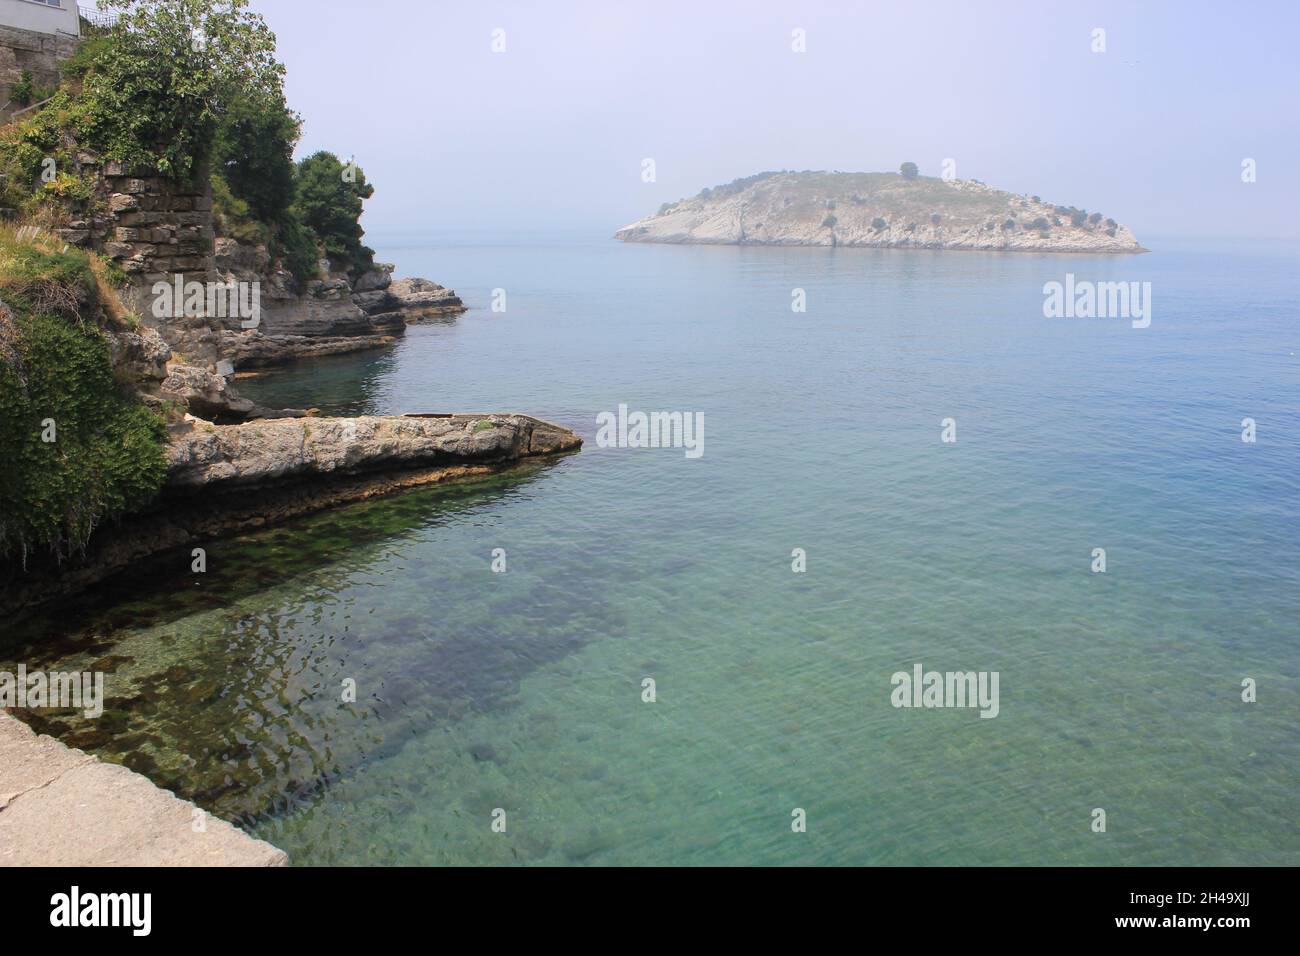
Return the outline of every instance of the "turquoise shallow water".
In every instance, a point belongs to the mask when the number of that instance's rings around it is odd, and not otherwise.
[[[0,643],[0,661],[110,669],[111,710],[93,726],[64,713],[37,715],[44,728],[137,768],[288,850],[296,863],[651,864],[1299,864],[1300,563],[1298,247],[1151,242],[1153,254],[1125,258],[858,250],[628,246],[597,238],[467,242],[388,237],[383,256],[457,288],[472,310],[455,320],[414,328],[394,349],[304,364],[240,386],[258,402],[352,412],[520,410],[572,426],[589,440],[581,453],[455,490],[419,490],[211,546],[208,575],[190,575],[188,554],[155,561]],[[1044,319],[1042,284],[1065,277],[1151,281],[1154,319],[1147,330],[1113,319]],[[889,675],[919,662],[928,669],[1000,672],[1000,712],[894,709]],[[595,416],[618,407],[704,413],[705,453],[596,447]],[[939,442],[944,417],[957,419],[957,443]],[[343,679],[357,680],[358,703],[338,700]],[[807,573],[791,573],[791,549],[806,549]],[[1257,420],[1259,441],[1242,443],[1240,421]],[[794,287],[807,290],[808,312],[790,312]],[[1095,547],[1107,549],[1107,573],[1090,573]],[[1258,703],[1240,701],[1245,677],[1258,681]],[[492,549],[506,549],[508,572],[492,573]],[[792,809],[807,811],[807,833],[791,832]],[[495,288],[506,289],[507,312],[488,311]],[[1090,830],[1096,807],[1107,810],[1107,833]],[[641,701],[644,678],[656,680],[656,702]]]

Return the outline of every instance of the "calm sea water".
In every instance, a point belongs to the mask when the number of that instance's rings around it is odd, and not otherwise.
[[[1131,257],[623,245],[602,237],[479,242],[379,236],[383,257],[456,288],[473,308],[457,319],[415,328],[393,349],[313,362],[240,385],[256,401],[343,413],[513,410],[568,424],[589,439],[581,453],[458,489],[421,490],[211,545],[207,575],[190,575],[188,555],[165,556],[10,636],[0,660],[109,669],[110,711],[97,723],[47,711],[37,724],[148,775],[288,850],[296,864],[1300,864],[1300,539],[1300,299],[1297,245],[1151,241],[1153,254]],[[1044,319],[1042,285],[1066,276],[1152,282],[1152,326],[1135,331],[1125,319]],[[705,453],[596,447],[595,416],[619,407],[704,413]],[[998,671],[1001,711],[894,709],[889,676],[917,664],[938,671]],[[940,442],[942,418],[957,420],[957,443]],[[1106,549],[1107,572],[1091,573],[1093,548]],[[791,312],[792,289],[806,290],[807,313]],[[1257,681],[1258,703],[1241,701],[1243,679]],[[792,573],[792,549],[806,550],[807,573]],[[1258,441],[1241,441],[1244,417],[1257,421]],[[357,704],[339,700],[346,679],[357,681]],[[490,312],[493,289],[505,289],[507,311]],[[507,573],[490,570],[495,548],[506,549]],[[1092,833],[1093,808],[1106,810],[1106,833]],[[806,812],[807,832],[792,832],[794,809]],[[644,679],[654,678],[656,701],[642,702]]]

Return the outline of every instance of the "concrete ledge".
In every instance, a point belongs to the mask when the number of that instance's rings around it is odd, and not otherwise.
[[[47,736],[38,735],[20,721],[0,711],[0,866],[286,866],[287,854],[184,801],[124,767],[103,762]],[[195,832],[195,819],[203,820],[203,832]]]

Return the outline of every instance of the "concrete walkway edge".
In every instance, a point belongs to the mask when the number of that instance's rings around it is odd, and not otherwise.
[[[287,866],[288,854],[160,788],[139,774],[69,747],[51,737],[39,735],[17,719],[0,710],[0,866]]]

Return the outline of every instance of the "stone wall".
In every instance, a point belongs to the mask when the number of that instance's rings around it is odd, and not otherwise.
[[[172,278],[177,272],[203,282],[212,277],[214,239],[211,186],[207,176],[200,176],[192,183],[177,182],[155,174],[133,170],[115,162],[100,163],[85,154],[80,158],[83,169],[99,170],[98,204],[108,210],[95,218],[71,222],[60,234],[69,242],[92,245],[144,286]]]
[[[321,262],[320,277],[300,283],[271,258],[265,246],[254,246],[215,236],[211,183],[204,171],[190,183],[178,183],[148,170],[133,170],[83,151],[78,157],[79,166],[99,179],[92,213],[71,222],[59,232],[64,241],[97,250],[131,277],[132,285],[121,294],[124,306],[157,331],[173,351],[176,362],[228,376],[232,370],[271,366],[305,357],[335,354],[390,344],[403,335],[408,322],[458,315],[466,309],[454,291],[421,279],[391,281],[392,266],[380,265],[355,280]],[[174,285],[178,275],[182,282],[255,283],[260,303],[257,326],[245,327],[239,315],[153,315],[155,283]],[[214,390],[210,375],[201,389],[196,381],[180,391],[205,411],[238,418],[251,412],[229,387]]]
[[[48,88],[56,87],[61,79],[57,63],[73,54],[79,41],[79,37],[62,34],[47,34],[0,24],[0,105],[9,104],[0,113],[0,121],[7,121],[22,105],[9,103],[13,85],[19,81],[24,70],[29,71],[36,86]]]

